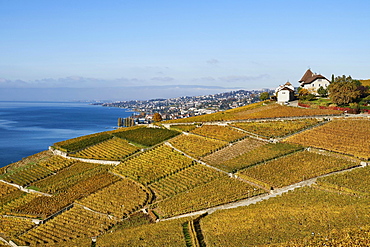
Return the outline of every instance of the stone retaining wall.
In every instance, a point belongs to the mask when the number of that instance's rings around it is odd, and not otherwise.
[[[65,158],[70,159],[76,160],[89,163],[101,164],[108,165],[116,165],[120,164],[120,161],[115,161],[103,160],[87,159],[74,157],[68,156],[68,154],[67,153],[54,148],[50,146],[49,149],[55,155],[61,156]]]

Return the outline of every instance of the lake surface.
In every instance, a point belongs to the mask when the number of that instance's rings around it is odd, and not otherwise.
[[[41,102],[5,102],[0,101],[0,167],[10,164],[35,153],[48,149],[49,146],[56,142],[84,135],[110,130],[117,126],[117,119],[120,117],[130,117],[133,112],[127,109],[108,107],[104,107],[97,105],[90,105],[87,103],[81,103]]]

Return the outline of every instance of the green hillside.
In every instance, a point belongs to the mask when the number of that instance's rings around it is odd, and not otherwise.
[[[50,150],[39,153],[12,164],[0,170],[0,246],[16,245],[23,246],[370,246],[370,166],[366,166],[370,159],[370,119],[366,117],[346,117],[339,111],[316,109],[306,109],[266,102],[253,104],[223,112],[164,122],[156,126],[137,126],[98,133],[55,143]]]

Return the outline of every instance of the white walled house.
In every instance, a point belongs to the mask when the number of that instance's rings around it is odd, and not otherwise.
[[[306,89],[312,93],[315,94],[317,94],[317,90],[321,87],[323,87],[325,89],[329,86],[330,82],[329,80],[320,74],[316,74],[314,73],[309,69],[308,69],[303,76],[299,82],[300,82],[300,87]]]
[[[288,82],[283,85],[282,85],[275,89],[275,93],[277,98],[277,102],[286,102],[290,101],[294,99],[294,93],[295,89],[294,88],[290,82]]]

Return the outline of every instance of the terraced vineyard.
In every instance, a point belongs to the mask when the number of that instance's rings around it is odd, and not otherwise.
[[[346,244],[353,246],[362,244],[367,245],[370,234],[369,182],[370,166],[360,167],[359,157],[365,160],[369,158],[369,120],[365,118],[345,118],[331,121],[315,127],[320,121],[313,118],[303,118],[283,121],[259,120],[247,123],[241,120],[283,117],[340,114],[336,111],[295,108],[264,102],[213,114],[178,120],[179,125],[163,124],[173,130],[164,129],[159,122],[156,128],[138,127],[122,128],[55,143],[57,149],[68,152],[65,158],[63,153],[46,151],[28,157],[1,169],[1,180],[16,183],[14,187],[0,180],[0,246],[8,245],[10,240],[19,245],[42,246],[239,246],[280,246],[331,245]],[[223,120],[236,120],[231,127],[225,123],[192,123]],[[293,134],[284,141],[271,144],[269,138],[279,138]],[[94,159],[96,163],[83,163],[72,156]],[[118,160],[117,165],[104,165],[106,160]],[[330,173],[352,167],[356,168],[334,174]],[[96,244],[92,244],[92,236],[97,238]],[[310,187],[296,189],[303,184]],[[315,179],[296,184],[310,178]]]
[[[21,205],[25,203],[25,198],[29,195],[15,187],[4,183],[0,181],[0,212],[5,214],[6,213],[10,214],[9,213],[9,209],[10,210],[14,207]]]
[[[222,169],[225,167],[221,166],[228,161],[252,150],[266,144],[267,143],[260,140],[259,140],[251,138],[247,138],[243,140],[225,148],[204,157],[201,159],[210,164],[217,167],[218,167]],[[229,169],[223,169],[227,171],[232,171]]]
[[[195,129],[190,132],[196,134],[203,136],[228,142],[232,142],[236,140],[241,139],[246,136],[246,134],[242,132],[233,129],[229,127],[213,125],[202,125],[204,126]]]
[[[22,192],[19,190],[12,195],[17,195],[10,200],[4,203],[0,206],[0,212],[6,215],[17,215],[17,213],[14,213],[16,208],[20,207],[34,200],[39,195],[32,193],[28,193]]]
[[[264,193],[264,191],[241,181],[236,179],[230,178],[226,175],[197,187],[184,193],[178,194],[172,197],[159,202],[153,206],[155,211],[162,217],[166,218],[177,215],[191,212],[215,206],[226,203],[235,201],[246,198],[255,196]]]
[[[335,174],[335,175],[322,178],[319,178],[317,182],[318,186],[323,188],[324,190],[335,191],[346,193],[353,195],[363,196],[370,197],[370,184],[369,180],[370,174],[370,166],[368,166],[363,168],[354,170],[350,172],[341,174]]]
[[[149,147],[149,146],[153,146],[164,141],[173,137],[179,134],[179,132],[161,128],[138,128],[127,131],[118,132],[114,134],[116,136],[127,140],[134,143]]]
[[[25,166],[11,171],[6,173],[7,174],[0,175],[0,179],[4,180],[11,183],[15,183],[19,185],[24,186],[28,185],[31,183],[46,177],[52,174],[52,171],[42,166],[35,164],[31,164],[26,166]]]
[[[184,125],[180,125],[176,124],[178,125],[171,125],[171,129],[178,130],[184,132],[189,132],[195,129],[196,127],[197,129],[197,125],[191,124]]]
[[[349,246],[347,247],[354,246],[370,246],[370,226],[363,226],[361,227],[357,227],[341,229],[340,231],[336,230],[332,230],[323,236],[319,235],[316,235],[299,239],[290,240],[284,243],[276,245],[280,247],[286,246],[284,247],[293,246],[299,247],[312,246]]]
[[[70,166],[76,162],[75,160],[71,159],[64,158],[60,156],[52,156],[52,157],[46,160],[43,160],[37,164],[44,167],[54,172],[56,172],[62,169]]]
[[[110,215],[114,215],[118,218],[122,218],[127,216],[137,210],[141,208],[149,202],[152,196],[150,192],[138,183],[132,181],[127,179],[122,180],[117,182],[79,201],[79,203],[85,206],[98,212]]]
[[[111,139],[110,139],[90,147],[84,149],[71,155],[69,156],[89,159],[114,160],[119,160],[128,156],[140,150],[139,148],[129,143],[128,141],[116,137]]]
[[[222,176],[223,174],[213,169],[199,164],[194,165],[185,169],[151,184],[149,186],[155,193],[158,200],[162,200],[166,198],[182,192],[186,191],[195,187],[209,182]]]
[[[311,188],[301,188],[278,197],[272,198],[254,205],[216,212],[202,219],[201,226],[207,245],[218,246],[249,246],[272,245],[282,243],[288,244],[287,241],[307,238],[312,241],[314,237],[327,239],[324,243],[330,244],[330,232],[334,229],[355,228],[359,230],[369,227],[370,217],[368,203],[368,199],[343,195],[321,191]],[[357,243],[356,239],[352,239],[352,243]],[[313,244],[313,246],[322,246]],[[302,241],[303,246],[305,242]]]
[[[105,172],[107,169],[106,167],[90,163],[78,162],[73,165],[61,171],[54,175],[39,181],[32,184],[32,186],[43,192],[52,194],[56,194],[66,190],[68,188],[78,183],[79,181],[84,180],[96,174]]]
[[[79,206],[74,206],[73,208],[59,215],[45,223],[29,231],[25,234],[19,237],[19,244],[33,245],[48,244],[52,244],[76,238],[87,237],[92,237],[104,232],[115,224],[117,222],[106,215],[94,213]]]
[[[324,125],[290,137],[286,141],[294,143],[297,143],[341,153],[353,155],[360,158],[366,159],[370,159],[370,120],[366,119],[342,119],[332,121]]]
[[[35,198],[29,202],[22,205],[16,208],[12,209],[12,213],[20,216],[24,216],[41,218],[45,218],[51,215],[56,213],[60,210],[66,207],[75,201],[93,193],[117,181],[119,178],[113,175],[106,172],[101,172],[90,176],[84,180],[80,180],[72,185],[72,183],[68,184],[56,194],[52,196],[39,196]]]
[[[251,177],[253,181],[258,180],[262,182],[261,185],[265,187],[267,183],[268,187],[282,187],[325,174],[340,170],[343,170],[352,167],[358,166],[358,163],[351,162],[347,160],[337,158],[310,152],[303,151],[274,160],[248,168],[239,172],[238,175],[246,180],[250,180]]]
[[[24,158],[20,160],[5,167],[2,167],[0,171],[2,171],[0,174],[7,173],[9,173],[13,171],[21,168],[26,167],[29,165],[32,165],[37,163],[41,163],[45,161],[54,156],[52,152],[48,151],[44,151],[40,152]]]
[[[186,246],[186,244],[182,230],[182,226],[183,220],[182,219],[178,220],[174,220],[166,222],[161,222],[154,224],[145,225],[137,227],[133,227],[121,230],[114,233],[109,233],[102,236],[98,238],[97,243],[98,246],[103,246],[109,243],[109,246],[151,246],[155,247],[172,246],[174,247],[179,246]]]
[[[316,119],[300,119],[296,120],[276,121],[253,122],[237,123],[232,124],[232,126],[236,127],[261,136],[269,138],[276,138],[285,136],[299,131],[315,125],[319,123],[320,121]]]
[[[151,143],[158,141],[161,142],[160,138],[170,138],[171,134],[166,130],[141,127],[133,126],[135,127],[124,128],[120,128],[116,130],[103,132],[79,137],[55,143],[54,144],[54,148],[70,153],[74,153],[86,148],[100,143],[110,139],[116,136],[121,137],[130,141],[145,145],[149,143],[155,145]],[[173,132],[170,133],[174,134]]]
[[[170,175],[193,165],[195,164],[191,159],[185,156],[169,147],[165,145],[161,145],[145,152],[140,155],[127,160],[113,169],[113,172],[127,177],[135,180],[145,185],[152,183],[160,179]]]
[[[230,159],[226,159],[225,161],[212,163],[215,166],[223,170],[230,172],[235,172],[241,169],[255,165],[259,163],[268,161],[272,159],[292,153],[303,149],[303,147],[299,145],[290,144],[286,143],[280,143],[272,144],[274,143],[264,144],[259,143],[253,147],[251,147],[249,151],[245,152]]]
[[[60,142],[54,144],[54,146],[63,151],[70,152],[75,152],[85,148],[99,143],[114,137],[112,135],[108,133],[102,132],[103,133],[98,133],[84,136],[68,140]]]
[[[30,229],[35,225],[31,220],[12,217],[8,217],[0,216],[0,236],[4,236],[7,238],[11,238],[17,236]]]
[[[2,182],[0,182],[0,200],[1,200],[0,202],[3,202],[4,198],[5,198],[10,195],[14,193],[16,191],[17,191],[19,190],[15,187]]]
[[[211,153],[228,145],[228,143],[224,141],[217,140],[194,135],[184,135],[184,134],[170,140],[169,142],[176,148],[195,158],[199,158],[206,155]]]

